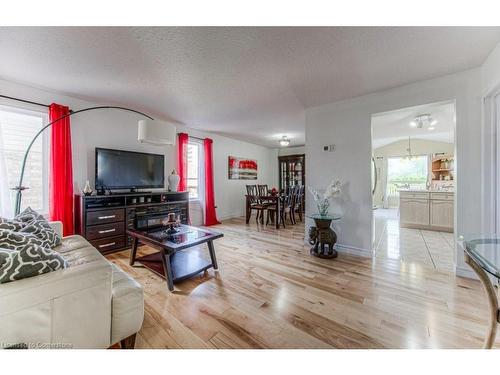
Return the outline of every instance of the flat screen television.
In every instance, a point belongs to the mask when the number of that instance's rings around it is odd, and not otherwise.
[[[95,148],[95,184],[96,188],[117,189],[129,189],[131,190],[149,188],[164,188],[164,155],[100,148]]]

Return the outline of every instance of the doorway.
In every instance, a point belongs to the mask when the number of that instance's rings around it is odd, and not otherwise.
[[[381,113],[372,115],[372,193],[374,234],[373,239],[373,248],[376,257],[398,260],[403,262],[447,272],[454,272],[455,268],[454,232],[455,170],[455,104],[451,101],[430,104]]]

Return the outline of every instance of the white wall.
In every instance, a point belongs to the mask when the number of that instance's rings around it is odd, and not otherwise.
[[[305,154],[305,146],[297,146],[293,147],[284,147],[277,149],[278,151],[278,155],[281,156],[294,155],[301,154]]]
[[[140,144],[137,140],[137,122],[141,117],[133,113],[116,110],[103,110],[77,114],[71,118],[74,186],[75,192],[81,191],[87,178],[94,187],[95,147],[104,147],[164,154],[165,158],[165,170],[166,176],[175,168],[177,151],[175,147]],[[277,154],[276,150],[253,144],[236,140],[210,133],[196,131],[180,125],[177,131],[182,131],[198,137],[209,137],[213,139],[214,163],[214,175],[215,195],[218,218],[222,219],[244,215],[244,185],[249,182],[228,179],[228,155],[256,159],[258,163],[258,180],[252,182],[276,185],[277,181]],[[0,80],[0,90],[2,94],[48,104],[55,102],[66,105],[75,110],[97,105],[106,105],[110,103],[93,103],[20,84]],[[192,204],[193,224],[200,224],[201,212],[196,210],[196,204]],[[0,100],[2,104],[41,109],[37,106],[32,107],[9,100]]]
[[[480,132],[481,110],[480,90],[481,86],[479,68],[468,71],[403,86],[306,110],[306,153],[308,157],[308,167],[306,173],[307,183],[316,186],[325,186],[333,175],[345,181],[344,192],[336,203],[337,209],[342,211],[343,217],[338,225],[339,235],[339,243],[342,248],[361,255],[371,255],[372,245],[372,208],[371,185],[371,114],[442,101],[455,100],[457,121],[455,134],[456,142],[457,196],[455,209],[457,234],[478,231],[481,213],[476,197],[480,196],[480,155],[481,141]],[[333,143],[337,146],[335,152],[324,152],[322,146]],[[311,200],[307,200],[307,212],[313,211]],[[463,266],[463,257],[459,253],[457,257],[460,266]]]

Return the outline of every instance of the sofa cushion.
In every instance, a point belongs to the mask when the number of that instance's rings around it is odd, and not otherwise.
[[[63,237],[61,244],[53,249],[62,255],[68,262],[71,267],[79,265],[91,263],[91,262],[104,263],[108,262],[97,249],[90,244],[86,239],[78,235]]]
[[[112,264],[113,273],[112,282],[112,311],[111,334],[111,344],[115,344],[139,331],[142,325],[144,316],[144,299],[142,286],[136,281],[114,264]]]
[[[45,273],[58,270],[67,267],[67,262],[61,255],[49,248],[34,244],[26,244],[16,250],[6,249],[0,249],[0,258],[4,260],[0,265],[0,283],[5,283],[39,275]]]

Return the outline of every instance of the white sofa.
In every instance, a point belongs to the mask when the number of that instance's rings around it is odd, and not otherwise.
[[[75,235],[63,238],[61,245],[55,248],[71,264],[68,268],[34,277],[8,283],[0,284],[0,347],[23,346],[30,348],[107,348],[117,343],[121,343],[122,348],[134,348],[135,335],[141,328],[144,315],[143,291],[141,285],[115,265],[109,262],[88,242],[81,236]],[[63,233],[61,222],[51,222],[52,227],[59,233]]]

